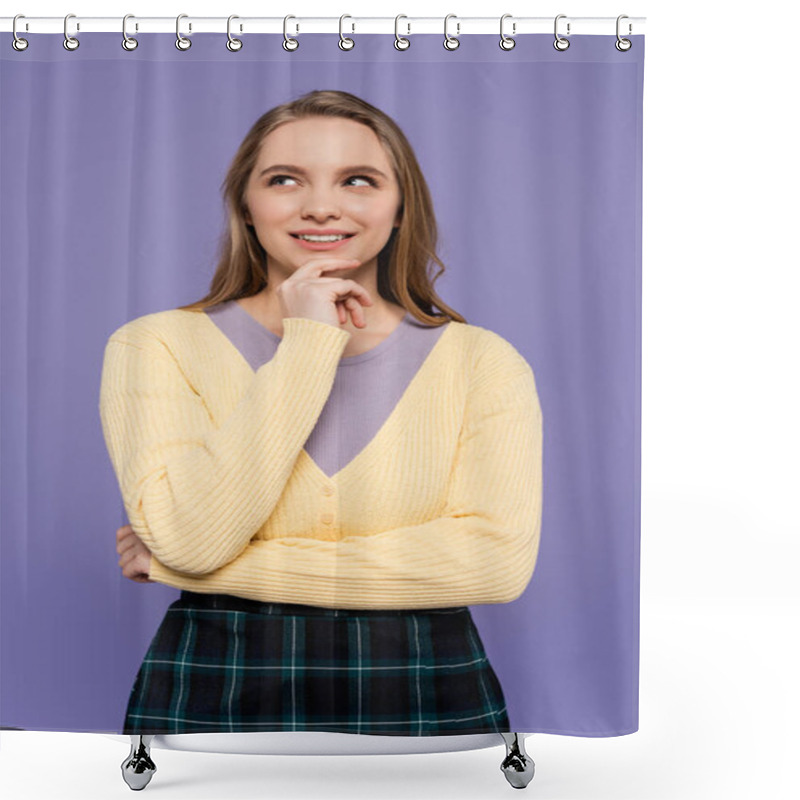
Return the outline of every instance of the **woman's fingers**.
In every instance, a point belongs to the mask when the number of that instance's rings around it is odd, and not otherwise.
[[[365,324],[364,319],[364,314],[362,306],[354,297],[347,297],[344,302],[351,315],[353,323],[356,327],[364,327]]]
[[[152,554],[147,547],[135,533],[129,524],[116,529],[117,551],[120,555],[118,563],[122,570],[123,576],[136,582],[143,583],[154,583],[149,578],[149,571]]]
[[[135,548],[129,548],[123,553],[118,562],[119,566],[124,570],[126,566],[134,560],[135,560],[139,553]]]
[[[135,544],[138,538],[130,525],[126,525],[116,530],[116,539],[117,543],[116,548],[117,552],[121,554],[130,547]]]
[[[136,536],[133,542],[125,543],[121,553],[120,552],[121,557],[120,561],[125,560],[129,560],[136,557],[138,554],[143,553],[150,554],[149,550]]]
[[[128,524],[117,529],[116,534],[116,538],[118,542],[123,538],[133,533],[132,525]]]
[[[117,554],[122,554],[134,547],[135,547],[137,542],[140,541],[136,535],[134,534],[118,541],[116,548]]]
[[[149,553],[138,553],[132,558],[127,559],[124,564],[121,564],[122,568],[123,576],[130,579],[134,579],[138,577],[147,577],[149,573],[150,557]]]

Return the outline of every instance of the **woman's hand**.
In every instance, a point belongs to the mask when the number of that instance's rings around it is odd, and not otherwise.
[[[323,257],[312,259],[298,268],[276,288],[282,318],[297,317],[312,319],[335,326],[345,324],[349,313],[355,327],[364,328],[366,324],[362,305],[375,305],[369,292],[354,279],[323,276],[325,272],[350,270],[362,265],[358,259]]]
[[[121,556],[118,563],[123,572],[123,576],[140,583],[148,583],[155,582],[149,579],[151,552],[133,531],[129,524],[119,528],[116,532],[117,545],[116,550]]]

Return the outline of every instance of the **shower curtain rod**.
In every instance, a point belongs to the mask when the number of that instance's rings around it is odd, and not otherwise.
[[[291,15],[288,21],[288,33],[338,33],[341,29],[344,34],[373,33],[394,34],[396,24],[400,35],[427,34],[444,34],[446,17],[412,17],[401,14],[397,17],[365,17],[346,15],[342,17],[308,17]],[[67,33],[122,32],[122,17],[84,17],[76,15],[66,17],[28,17],[21,14],[16,22],[16,33],[64,33],[66,21]],[[563,36],[579,34],[615,34],[617,17],[599,18],[558,15],[558,33]],[[447,30],[450,36],[477,34],[500,33],[500,15],[493,17],[459,17],[453,14],[447,20]],[[556,17],[515,17],[506,14],[502,31],[508,36],[554,32]],[[234,17],[230,20],[231,30],[237,34],[284,33],[284,17]],[[129,14],[126,24],[126,33],[176,32],[178,17],[137,17]],[[180,35],[210,32],[227,33],[229,17],[199,17],[180,15]],[[621,35],[644,34],[645,17],[625,17],[620,22]],[[0,17],[0,31],[12,32],[14,17]]]

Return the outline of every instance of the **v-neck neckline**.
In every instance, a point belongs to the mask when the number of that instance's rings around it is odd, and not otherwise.
[[[363,362],[383,353],[387,349],[394,344],[400,336],[408,322],[410,314],[406,311],[400,321],[390,333],[375,346],[364,352],[349,356],[342,356],[339,362],[341,366],[349,366]],[[235,308],[240,317],[246,317],[245,323],[258,334],[266,337],[277,345],[283,339],[258,321],[239,303],[235,300],[229,301]]]
[[[354,470],[362,461],[366,461],[378,447],[377,442],[388,436],[392,428],[396,429],[395,436],[404,428],[399,419],[402,414],[409,414],[406,410],[407,406],[416,406],[411,397],[422,383],[421,375],[427,370],[432,369],[431,365],[442,341],[453,327],[452,321],[446,326],[421,363],[387,417],[369,441],[348,462],[332,475],[328,475],[316,462],[304,446],[297,457],[306,460],[314,473],[326,484],[337,483],[343,480],[344,475]],[[220,328],[208,314],[203,313],[204,317],[238,355],[254,376],[257,372],[226,333]],[[281,338],[267,329],[251,316],[243,307],[239,306],[239,310],[265,333],[279,342]],[[375,348],[350,358],[358,358],[371,355],[395,335],[403,322],[395,330]],[[340,358],[340,365],[344,359]]]

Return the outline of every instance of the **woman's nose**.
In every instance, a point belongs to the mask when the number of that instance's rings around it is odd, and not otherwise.
[[[303,214],[310,216],[337,216],[340,212],[340,207],[333,190],[321,188],[317,188],[309,192],[303,204]]]

